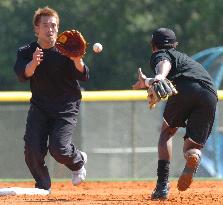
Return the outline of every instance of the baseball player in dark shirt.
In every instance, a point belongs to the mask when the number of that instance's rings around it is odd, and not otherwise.
[[[17,54],[17,58],[14,69],[20,81],[25,81],[29,80],[32,94],[30,102],[30,107],[27,118],[26,129],[24,137],[25,145],[25,161],[30,171],[36,182],[35,187],[51,191],[51,182],[47,167],[44,160],[48,150],[53,158],[58,162],[69,168],[72,172],[72,181],[75,186],[79,184],[86,178],[86,170],[84,165],[87,161],[87,154],[77,149],[71,141],[74,129],[76,125],[81,99],[81,95],[80,86],[77,80],[86,81],[89,77],[89,69],[84,63],[81,57],[71,59],[59,53],[55,47],[55,43],[57,36],[59,24],[59,17],[56,11],[48,7],[44,7],[37,10],[34,15],[33,21],[35,33],[37,37],[37,41],[20,48]]]
[[[176,50],[177,44],[175,33],[171,30],[167,28],[159,28],[153,32],[151,44],[153,52],[150,59],[150,64],[156,78],[147,78],[141,71],[140,75],[140,79],[137,83],[142,88],[147,88],[156,80],[164,79],[166,78],[172,81],[176,88],[179,94],[169,97],[164,110],[162,127],[158,145],[158,156],[157,183],[151,197],[152,200],[166,199],[168,197],[169,187],[169,173],[170,161],[172,157],[172,138],[179,127],[183,127],[187,129],[184,138],[184,142],[183,151],[186,161],[185,167],[177,183],[178,190],[183,191],[187,189],[191,184],[200,162],[201,156],[201,151],[205,144],[211,132],[215,116],[217,100],[217,93],[212,80],[207,71],[203,68],[201,64],[195,61],[187,55]]]

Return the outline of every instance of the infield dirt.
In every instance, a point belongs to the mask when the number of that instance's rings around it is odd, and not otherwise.
[[[72,186],[71,181],[57,182],[52,182],[52,194],[45,196],[30,196],[26,195],[14,196],[0,196],[0,205],[39,205],[37,204],[46,205],[83,205],[149,205],[154,204],[177,205],[181,204],[190,205],[219,205],[223,204],[223,181],[213,181],[195,180],[190,189],[183,192],[179,192],[176,187],[176,181],[171,181],[171,188],[168,201],[151,201],[150,195],[155,185],[155,181],[142,181],[120,182],[85,182],[77,187]],[[31,182],[0,182],[0,187],[33,187],[35,183]]]

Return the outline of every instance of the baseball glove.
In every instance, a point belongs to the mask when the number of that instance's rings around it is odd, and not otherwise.
[[[59,51],[62,54],[68,57],[81,57],[86,53],[86,49],[87,45],[86,41],[80,32],[76,30],[67,30],[58,35],[55,46]]]
[[[141,68],[138,68],[138,80],[132,87],[132,89],[137,90],[146,88],[145,83],[146,76],[143,74]]]
[[[150,109],[154,108],[159,101],[162,100],[168,100],[166,99],[170,96],[175,95],[178,93],[176,89],[172,83],[167,79],[163,79],[165,80],[158,80],[154,82],[153,83],[148,89],[147,91],[148,93],[148,98],[147,96],[148,101],[148,105]]]

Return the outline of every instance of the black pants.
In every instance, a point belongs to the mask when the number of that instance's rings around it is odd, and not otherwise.
[[[31,104],[28,114],[25,134],[24,138],[25,144],[25,151],[24,149],[25,159],[26,163],[32,175],[36,182],[36,187],[44,189],[49,189],[51,186],[51,182],[47,167],[44,159],[47,154],[48,150],[53,158],[60,163],[63,164],[71,170],[73,171],[78,170],[83,166],[83,160],[79,150],[71,142],[74,129],[76,125],[77,120],[77,116],[79,112],[80,101],[75,102],[75,103],[73,112],[66,113],[53,115],[55,114],[45,112],[35,105]]]
[[[204,86],[197,82],[190,80],[186,80],[184,79],[177,83],[178,94],[169,98],[166,105],[164,112],[164,118],[170,127],[186,127],[186,133],[185,137],[190,138],[195,142],[203,146],[206,142],[211,132],[215,117],[216,106],[217,102],[217,96],[212,92]]]

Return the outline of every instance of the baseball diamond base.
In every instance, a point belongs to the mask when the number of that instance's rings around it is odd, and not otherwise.
[[[11,187],[7,188],[0,188],[0,196],[17,195],[48,195],[50,192],[47,190],[35,188],[30,188],[14,187]]]

